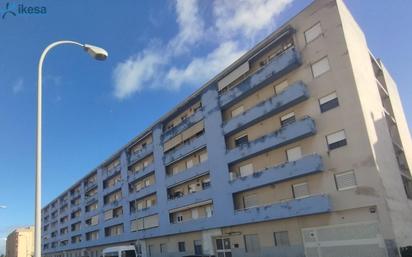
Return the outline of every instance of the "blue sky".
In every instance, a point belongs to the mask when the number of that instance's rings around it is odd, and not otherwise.
[[[104,46],[109,52],[110,56],[107,62],[95,62],[75,46],[66,46],[54,49],[49,55],[44,66],[44,137],[43,204],[51,200],[152,123],[261,39],[308,4],[311,0],[270,0],[237,2],[235,6],[228,1],[137,1],[133,0],[113,1],[86,0],[82,1],[44,0],[23,1],[25,5],[38,5],[47,7],[47,14],[9,16],[0,21],[0,179],[0,204],[7,205],[7,209],[0,209],[0,254],[4,251],[4,239],[13,228],[33,223],[35,126],[36,72],[39,55],[46,45],[59,39],[69,39]],[[376,56],[381,57],[397,82],[409,123],[412,124],[412,77],[410,76],[412,53],[410,49],[412,30],[406,28],[412,24],[412,2],[403,0],[385,1],[381,0],[373,1],[345,0],[348,6],[366,34],[370,47]],[[4,8],[6,1],[0,0],[0,8]]]

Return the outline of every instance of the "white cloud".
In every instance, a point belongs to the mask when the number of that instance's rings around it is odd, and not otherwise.
[[[220,71],[229,65],[238,58],[245,52],[240,49],[235,42],[229,41],[222,44],[211,52],[206,57],[198,58],[193,59],[185,68],[179,69],[175,67],[172,67],[167,74],[166,78],[166,82],[170,84],[172,89],[179,89],[183,85],[187,84],[198,87],[201,83],[205,83],[209,79],[210,79]]]
[[[242,1],[234,0],[221,0],[214,2],[213,11],[216,21],[216,28],[221,36],[229,37],[239,33],[243,34],[244,37],[249,38],[254,36],[263,29],[268,29],[272,30],[273,28],[275,18],[294,0],[240,0]]]
[[[13,83],[12,88],[12,92],[15,94],[17,94],[23,91],[24,87],[24,82],[23,78],[19,78]]]
[[[200,12],[199,0],[175,0],[176,21],[179,31],[165,44],[159,44],[155,47],[150,45],[138,53],[117,64],[113,72],[114,88],[114,94],[116,98],[123,99],[146,88],[165,88],[169,90],[177,90],[184,86],[193,86],[198,87],[234,61],[244,53],[257,38],[274,29],[276,18],[293,0],[218,0],[210,4],[211,8],[202,8],[210,11],[210,16]],[[185,54],[189,57],[202,44],[207,45],[208,51],[184,64],[178,58]],[[212,20],[206,23],[204,17],[212,17]],[[179,68],[173,64],[180,63]]]
[[[199,41],[204,35],[204,23],[199,13],[198,1],[194,0],[188,1],[181,0],[177,0],[176,4],[177,22],[179,26],[179,33],[170,41],[169,46],[171,51],[173,55],[178,55],[189,50],[188,48]]]
[[[120,63],[116,66],[113,74],[115,83],[115,96],[120,99],[126,98],[132,94],[141,90],[144,88],[145,83],[149,81],[153,77],[158,66],[162,64],[163,62],[162,56],[157,53],[148,50],[140,54],[131,57],[125,61]]]

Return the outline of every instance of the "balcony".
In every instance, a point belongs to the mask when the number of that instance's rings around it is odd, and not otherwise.
[[[133,181],[141,177],[143,177],[147,175],[155,170],[155,165],[156,164],[152,163],[140,170],[135,172],[129,170],[128,173],[128,181]]]
[[[84,190],[85,192],[90,190],[91,189],[95,187],[97,187],[97,182],[96,180],[92,182],[85,183],[84,188]]]
[[[201,163],[190,168],[180,172],[174,175],[170,175],[166,177],[166,187],[169,187],[173,185],[190,179],[194,177],[200,176],[200,175],[205,173],[210,169],[209,167],[209,163],[210,162],[206,161]]]
[[[224,108],[235,102],[240,100],[251,94],[260,88],[272,82],[297,67],[301,64],[300,56],[296,49],[292,47],[286,50],[279,56],[273,59],[266,65],[261,69],[243,81],[238,85],[227,92],[221,95],[219,100],[221,108]]]
[[[176,148],[164,154],[164,161],[165,165],[167,165],[174,161],[175,161],[182,158],[198,149],[202,147],[206,144],[206,139],[204,134],[200,135],[191,139],[187,142],[182,144]]]
[[[104,168],[102,170],[102,179],[105,179],[112,176],[118,172],[122,171],[121,170],[121,166],[120,164],[118,165],[117,166],[110,169]]]
[[[266,135],[253,141],[235,148],[228,151],[226,155],[227,162],[230,163],[252,157],[259,154],[264,151],[276,148],[293,142],[307,137],[316,134],[316,128],[315,123],[313,119],[309,117],[306,117],[302,119],[290,124],[283,127],[272,133]]]
[[[252,108],[246,111],[242,114],[235,117],[227,121],[223,126],[224,134],[229,134],[234,133],[242,129],[260,121],[272,115],[280,112],[309,98],[309,94],[308,90],[305,85],[301,82],[297,82],[286,89],[280,94],[260,103]]]
[[[85,196],[85,205],[88,205],[94,202],[98,201],[98,197],[96,193],[95,195],[91,196]]]
[[[153,185],[150,185],[140,189],[140,190],[132,192],[129,192],[127,196],[127,201],[129,201],[129,202],[135,199],[139,199],[152,194],[155,193],[156,193],[157,189],[155,185],[156,184],[151,184]]]
[[[130,211],[130,220],[132,220],[137,218],[149,216],[154,215],[158,213],[159,213],[159,209],[157,205],[152,205],[152,206],[141,209],[140,210]]]
[[[151,153],[153,152],[153,144],[149,144],[147,145],[138,151],[133,153],[130,153],[129,160],[129,165],[131,165],[137,161],[142,159],[147,156]]]
[[[211,197],[212,192],[213,188],[209,186],[203,190],[193,193],[185,195],[179,198],[176,198],[167,202],[167,209],[174,209],[202,202],[209,200]]]
[[[234,215],[228,225],[237,224],[242,224],[254,222],[259,222],[268,220],[281,219],[302,216],[324,213],[330,212],[332,207],[331,202],[328,196],[322,194],[320,195],[315,195],[304,198],[298,199],[294,199],[284,202],[278,203],[246,209],[236,210]]]
[[[320,155],[315,154],[306,156],[298,160],[292,162],[288,162],[257,172],[252,175],[244,177],[239,177],[234,180],[230,181],[231,192],[237,192],[258,187],[265,186],[265,185],[280,182],[291,179],[315,173],[323,171],[324,167],[322,159]]]
[[[179,134],[193,125],[202,120],[204,116],[203,113],[202,109],[199,109],[192,115],[188,117],[176,126],[164,132],[162,138],[163,136],[163,142],[165,142],[169,140],[173,137]]]

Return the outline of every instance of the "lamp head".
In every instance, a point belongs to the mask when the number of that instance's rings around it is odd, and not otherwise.
[[[85,44],[84,45],[84,50],[91,56],[95,59],[101,61],[103,61],[107,59],[108,57],[108,52],[104,49],[93,45]]]

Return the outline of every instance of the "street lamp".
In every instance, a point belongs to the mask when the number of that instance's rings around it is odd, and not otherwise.
[[[42,73],[43,63],[46,56],[49,51],[56,46],[66,44],[70,44],[82,47],[87,53],[95,59],[101,61],[106,60],[108,56],[107,51],[102,48],[95,46],[86,44],[82,44],[74,41],[69,41],[65,40],[55,42],[47,46],[44,50],[40,58],[38,66],[38,77],[37,100],[37,120],[36,143],[36,171],[35,180],[36,180],[35,191],[35,253],[34,257],[41,257],[41,195],[42,151]]]

